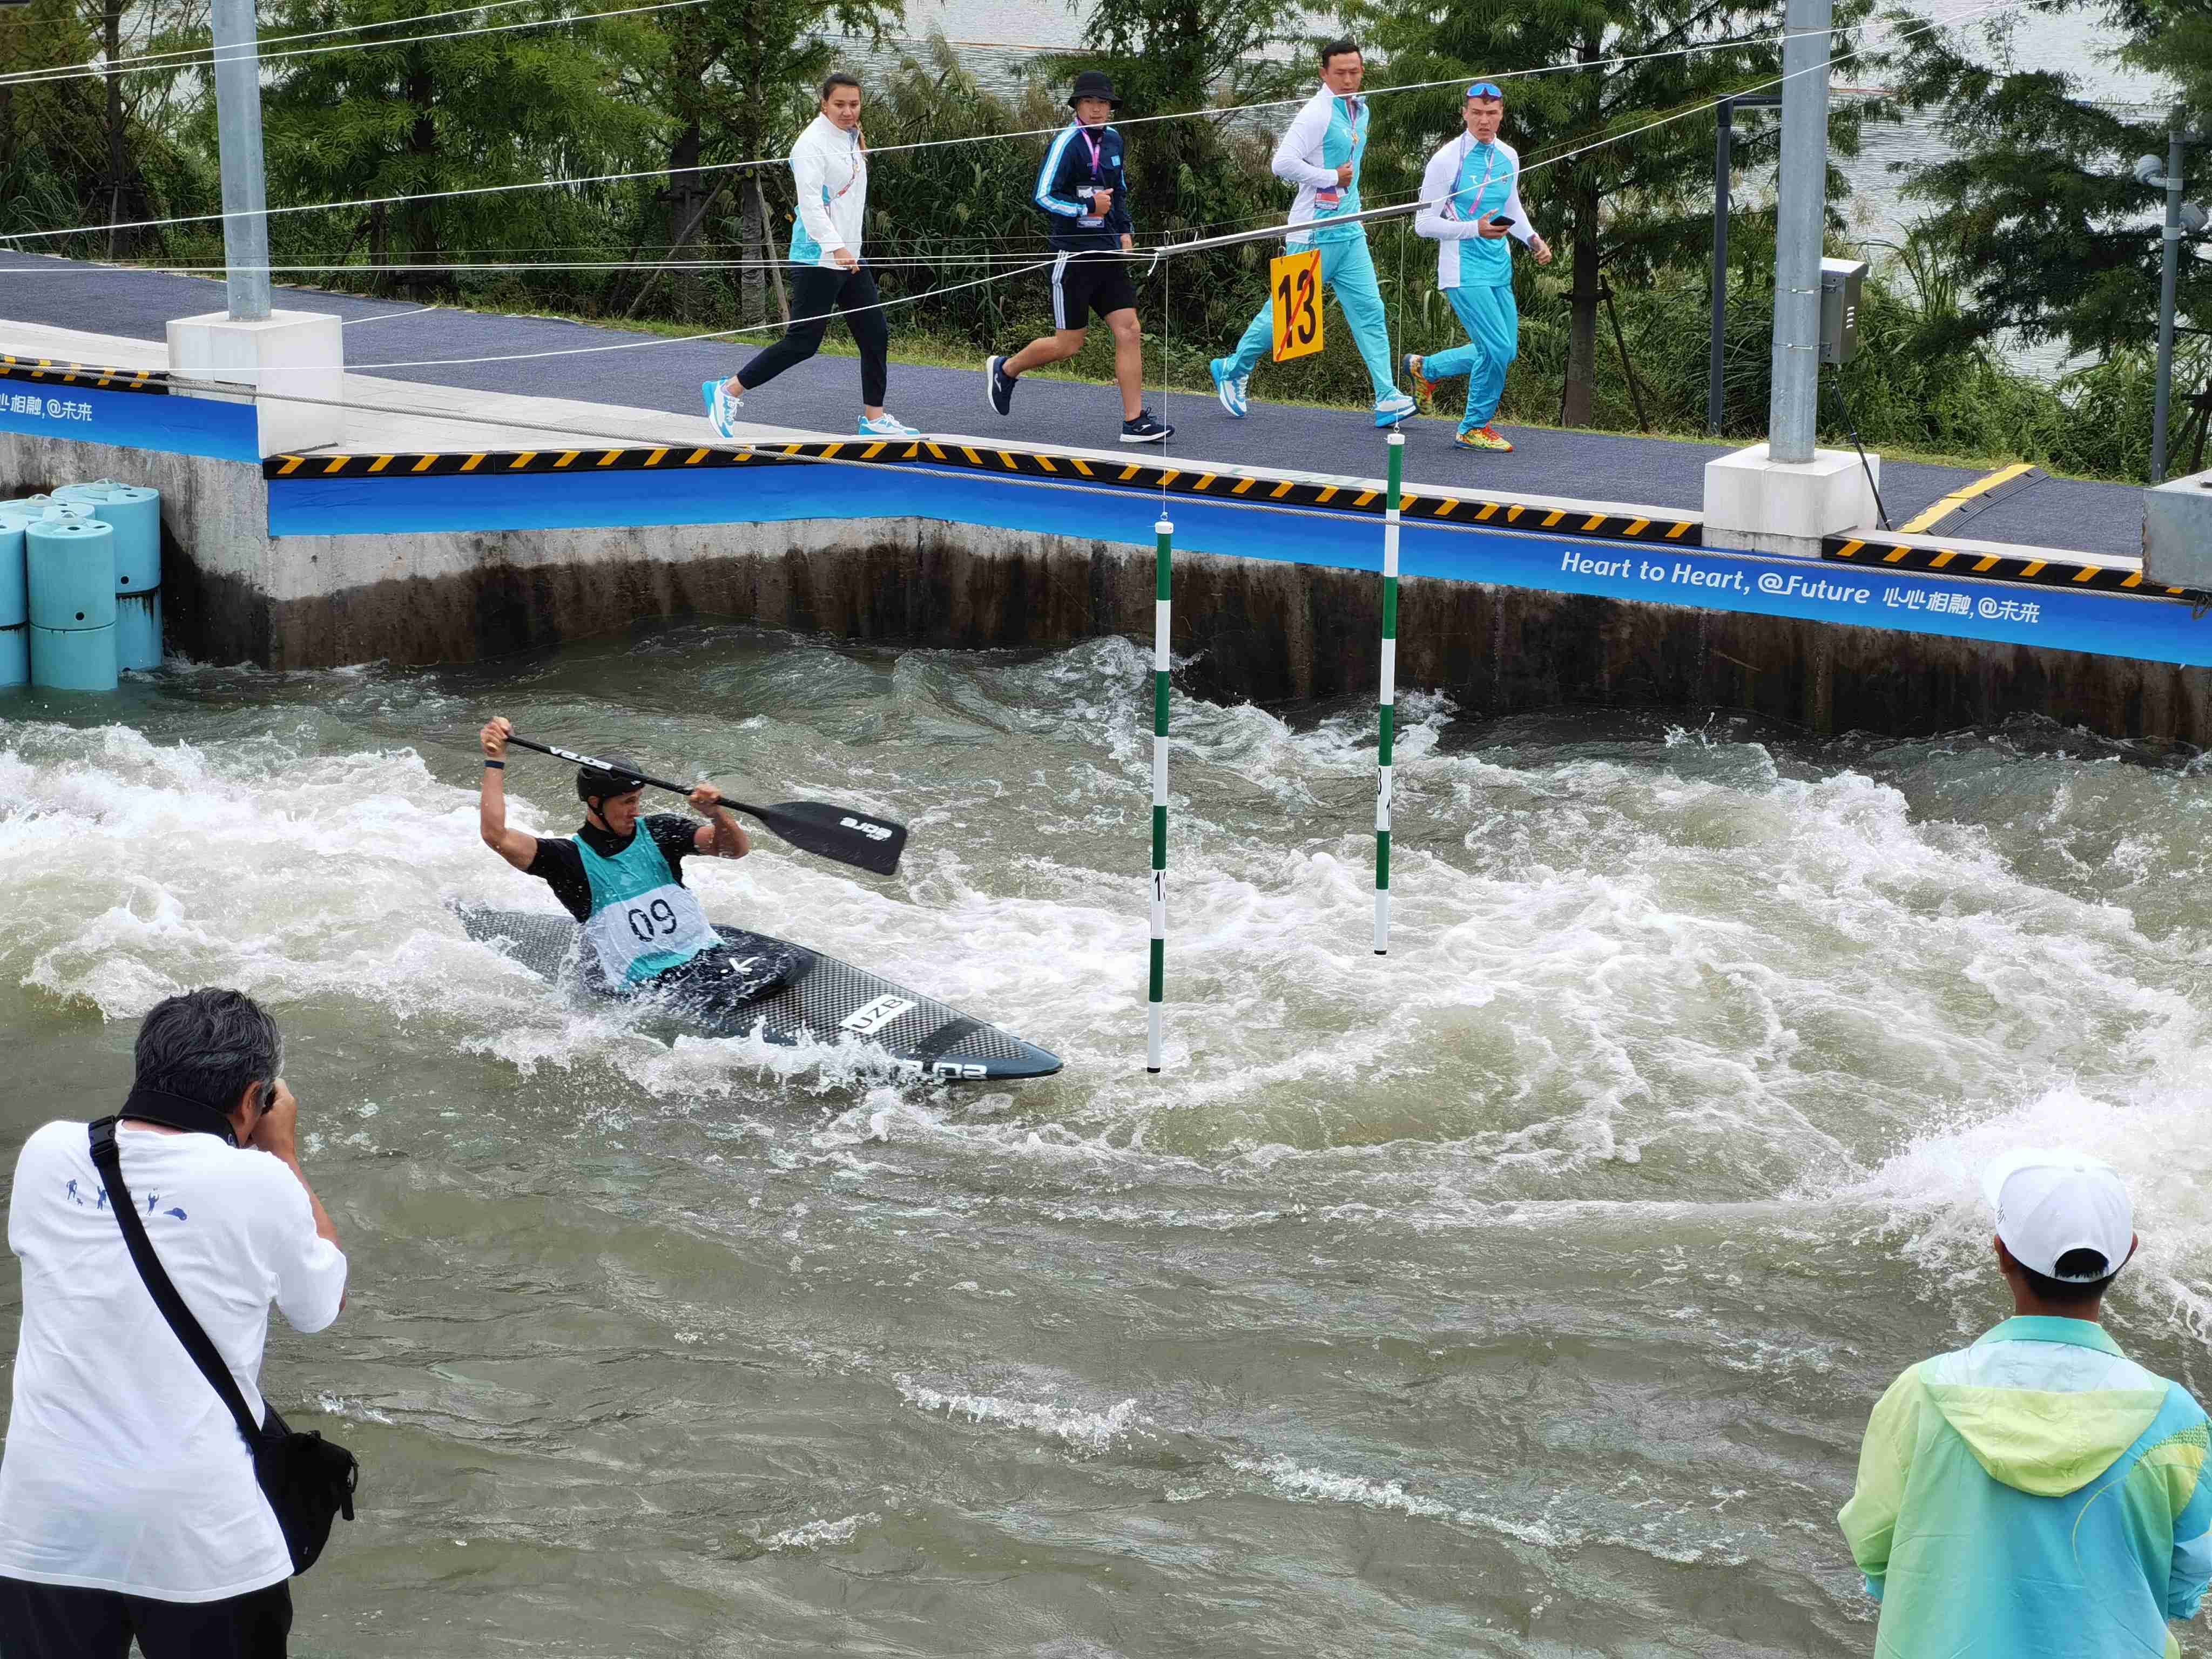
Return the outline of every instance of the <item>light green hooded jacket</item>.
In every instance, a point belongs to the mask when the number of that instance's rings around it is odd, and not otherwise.
[[[2099,1325],[2072,1318],[2017,1317],[2001,1323],[1971,1347],[1927,1360],[1900,1375],[1874,1409],[1863,1446],[1856,1492],[1838,1517],[1869,1590],[1882,1604],[1875,1653],[1881,1659],[2170,1659],[2180,1652],[2166,1621],[2193,1617],[2212,1574],[2212,1485],[2203,1479],[2208,1442],[2206,1413],[2184,1389],[2130,1362]]]

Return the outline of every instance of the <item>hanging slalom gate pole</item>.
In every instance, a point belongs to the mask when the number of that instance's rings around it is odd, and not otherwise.
[[[1166,927],[1165,873],[1167,863],[1170,657],[1173,524],[1164,515],[1157,523],[1155,633],[1154,653],[1150,974],[1149,988],[1147,1073],[1158,1073],[1163,1069],[1164,1033],[1164,947]]]
[[[1382,568],[1376,811],[1374,952],[1387,955],[1389,927],[1389,854],[1395,694],[1395,690],[1399,582],[1399,556],[1403,447],[1403,434],[1394,427],[1389,434]]]

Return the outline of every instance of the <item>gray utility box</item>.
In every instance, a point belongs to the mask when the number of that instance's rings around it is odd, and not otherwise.
[[[1819,363],[1824,365],[1848,363],[1856,356],[1859,341],[1858,319],[1863,282],[1869,267],[1864,261],[1824,258],[1821,263]]]
[[[2146,491],[2143,538],[2145,579],[2154,585],[2212,592],[2212,470],[2175,479]]]

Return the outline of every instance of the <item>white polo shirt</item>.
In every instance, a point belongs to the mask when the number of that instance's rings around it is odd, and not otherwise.
[[[289,1554],[232,1416],[170,1330],[137,1271],[91,1158],[85,1124],[54,1121],[33,1133],[17,1160],[7,1239],[22,1265],[22,1315],[4,1453],[0,1453],[0,1577],[189,1603],[216,1601],[259,1589],[290,1577]],[[337,1317],[346,1283],[346,1258],[315,1232],[309,1195],[285,1163],[265,1152],[233,1148],[215,1136],[123,1127],[118,1136],[121,1168],[157,1256],[229,1367],[251,1411],[263,1409],[257,1382],[272,1299],[296,1330],[318,1332]]]

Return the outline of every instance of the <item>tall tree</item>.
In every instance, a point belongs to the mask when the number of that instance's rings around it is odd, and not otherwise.
[[[599,234],[604,189],[529,189],[489,195],[449,195],[477,186],[530,184],[621,170],[641,158],[649,124],[641,110],[614,95],[623,57],[644,50],[638,32],[619,21],[597,21],[570,0],[546,0],[539,17],[580,20],[536,29],[451,35],[449,21],[405,27],[413,17],[448,8],[438,0],[280,0],[270,33],[380,24],[394,26],[351,38],[343,50],[271,62],[263,98],[272,200],[406,198],[391,204],[271,220],[272,243],[302,253],[366,246],[372,265],[436,264],[477,249],[532,249]],[[395,285],[421,296],[452,289],[452,277],[434,270],[400,273]],[[527,11],[497,14],[501,24],[526,21]]]
[[[837,36],[877,42],[903,16],[903,0],[709,0],[698,9],[664,14],[655,27],[656,52],[632,78],[633,92],[658,117],[670,180],[659,203],[666,208],[667,258],[678,259],[725,204],[734,204],[745,269],[740,291],[744,321],[758,322],[766,313],[761,263],[783,257],[769,199],[783,200],[783,178],[772,167],[746,166],[702,173],[693,169],[761,162],[782,154],[816,112],[815,86],[838,60]]]
[[[1550,71],[1508,81],[1505,137],[1522,153],[1526,201],[1540,228],[1565,252],[1570,280],[1570,342],[1561,418],[1570,426],[1589,422],[1595,386],[1599,315],[1609,278],[1646,279],[1658,266],[1701,260],[1710,245],[1714,101],[1778,77],[1781,9],[1769,0],[1541,0],[1506,8],[1480,0],[1448,0],[1434,9],[1400,8],[1390,0],[1353,0],[1352,18],[1388,58],[1388,80],[1399,84],[1530,70]],[[1452,87],[1376,101],[1379,161],[1397,167],[1400,189],[1417,188],[1420,167],[1433,146],[1460,129],[1458,94]],[[1856,153],[1859,109],[1847,106],[1835,114],[1831,141],[1842,154]],[[1836,21],[1844,30],[1866,14],[1871,0],[1840,0]],[[1391,179],[1382,173],[1370,189],[1378,202]],[[1845,187],[1832,168],[1831,201]]]
[[[1093,0],[1086,20],[1081,52],[1053,55],[1041,66],[1048,77],[1064,83],[1080,68],[1103,69],[1113,78],[1126,115],[1146,118],[1279,99],[1310,77],[1302,49],[1287,61],[1267,50],[1282,40],[1286,15],[1278,0]],[[1224,118],[1148,122],[1127,134],[1130,198],[1142,228],[1151,234],[1205,222],[1220,210],[1221,181],[1235,171],[1232,134]]]
[[[0,222],[19,229],[73,222],[110,223],[153,216],[149,173],[171,179],[191,167],[176,145],[200,77],[186,69],[136,62],[149,54],[207,46],[205,0],[42,0],[40,3],[0,10],[0,75],[33,76],[0,83]],[[67,251],[119,258],[135,240],[128,233],[110,232]]]
[[[2165,107],[2115,105],[2090,97],[2076,66],[2045,61],[2018,66],[2011,47],[2020,14],[1965,30],[1926,31],[1912,38],[1899,95],[1913,108],[1929,111],[1950,155],[1911,169],[1907,191],[1930,204],[1963,271],[1968,295],[1955,325],[1965,342],[1980,343],[2005,330],[2034,340],[2063,340],[2072,352],[2105,355],[2143,347],[2152,336],[2159,299],[2164,193],[2135,180],[2130,165],[2140,153],[2166,156],[2169,121]],[[2029,12],[2100,16],[2121,33],[2121,62],[2164,76],[2200,137],[2192,167],[2201,182],[2212,174],[2212,6],[2204,0],[2110,0],[2085,9],[2074,0],[2039,0]],[[2212,307],[2212,264],[2185,256],[2179,307],[2185,315],[2204,319]]]

